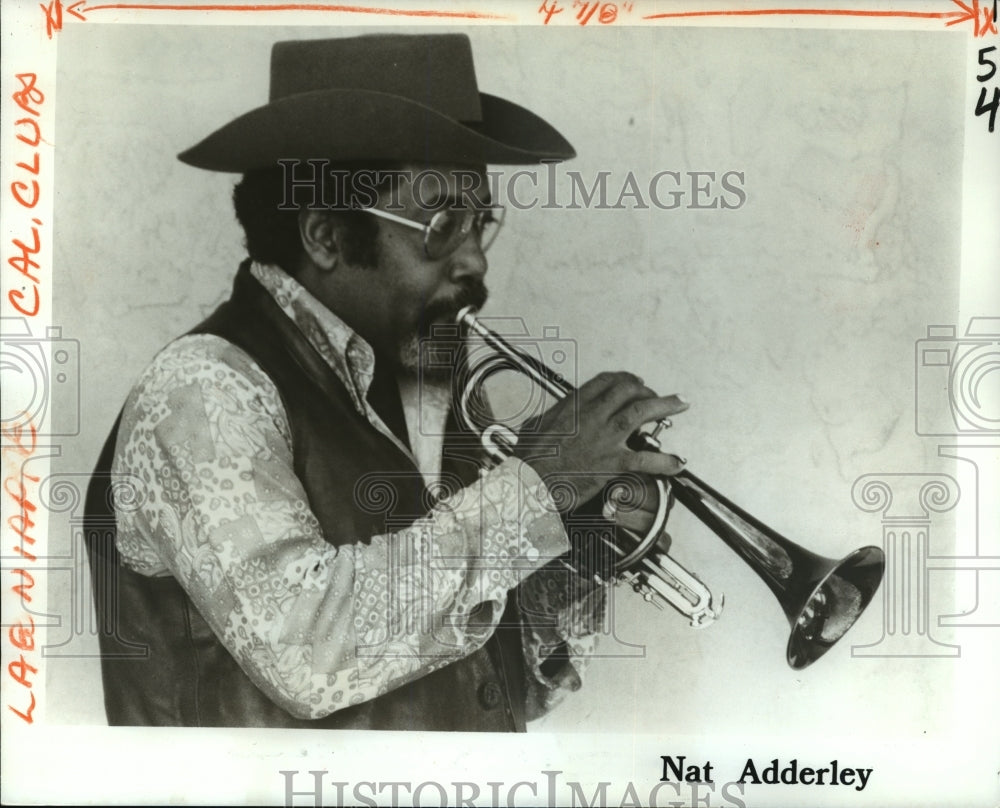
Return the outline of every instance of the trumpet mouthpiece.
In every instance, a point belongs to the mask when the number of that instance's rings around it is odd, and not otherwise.
[[[472,326],[475,322],[475,315],[478,310],[474,305],[468,305],[461,309],[456,316],[456,324],[461,325]]]

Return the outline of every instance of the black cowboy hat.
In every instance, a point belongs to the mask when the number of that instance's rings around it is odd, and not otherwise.
[[[382,160],[404,162],[480,164],[528,164],[572,158],[576,154],[569,142],[544,120],[519,105],[478,91],[469,39],[464,34],[378,35],[348,38],[279,42],[272,48],[269,102],[233,120],[177,156],[191,166],[218,171],[241,172],[274,166],[279,159],[325,158],[335,161]]]

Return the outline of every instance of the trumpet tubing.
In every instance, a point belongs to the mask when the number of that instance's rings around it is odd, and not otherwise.
[[[693,628],[709,625],[720,615],[723,604],[698,577],[673,559],[660,545],[668,515],[670,494],[730,547],[767,584],[783,608],[791,628],[785,655],[790,667],[800,670],[817,660],[847,632],[874,597],[884,573],[885,560],[882,549],[872,546],[861,547],[839,561],[814,554],[777,533],[685,469],[675,476],[656,479],[659,502],[653,523],[644,535],[618,527],[611,538],[601,538],[614,561],[613,578],[629,586],[659,608],[668,605],[686,617]],[[510,456],[517,442],[517,434],[504,423],[477,424],[476,405],[483,400],[482,386],[492,375],[508,369],[523,374],[556,400],[573,393],[573,386],[548,366],[506,341],[480,322],[473,307],[467,307],[456,316],[460,329],[483,340],[492,353],[466,370],[465,384],[458,393],[457,414],[466,427],[478,433],[489,457],[498,462]],[[660,451],[658,434],[669,425],[661,420],[651,432],[636,432],[628,443],[635,450]]]

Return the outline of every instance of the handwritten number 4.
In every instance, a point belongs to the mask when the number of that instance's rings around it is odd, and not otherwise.
[[[975,110],[976,117],[989,113],[988,128],[988,132],[994,132],[994,128],[997,111],[1000,106],[1000,87],[993,87],[993,91],[992,100],[986,104],[986,96],[987,88],[982,86]]]

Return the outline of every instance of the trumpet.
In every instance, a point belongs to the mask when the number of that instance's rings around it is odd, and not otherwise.
[[[665,529],[671,495],[728,545],[769,587],[784,611],[791,629],[786,649],[786,660],[793,669],[803,669],[817,660],[846,634],[870,603],[884,575],[885,557],[880,547],[863,546],[838,561],[811,552],[785,538],[685,469],[669,478],[655,478],[658,500],[653,522],[643,535],[622,527],[594,534],[612,561],[610,578],[628,586],[661,610],[667,604],[687,618],[693,628],[708,626],[720,616],[723,604],[699,578],[672,558],[665,548]],[[463,368],[462,383],[456,391],[456,414],[463,426],[479,436],[484,450],[494,463],[510,457],[517,443],[517,434],[509,425],[482,417],[485,382],[500,371],[518,371],[556,400],[572,394],[575,388],[558,373],[485,326],[478,318],[475,307],[462,308],[455,319],[463,336],[480,338],[489,351]],[[670,425],[661,419],[648,431],[639,430],[629,438],[630,449],[660,452],[659,434]],[[623,493],[612,484],[606,491],[610,503]]]

